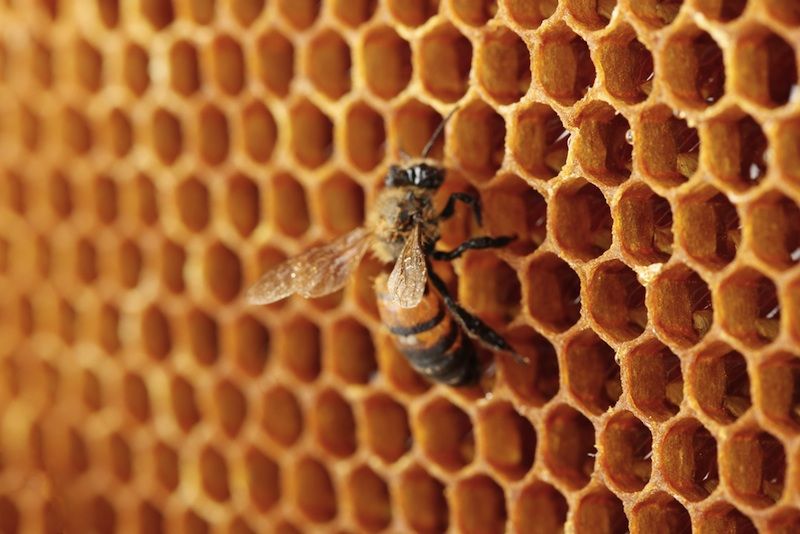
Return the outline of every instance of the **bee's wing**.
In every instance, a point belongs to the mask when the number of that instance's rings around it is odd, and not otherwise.
[[[313,298],[323,296],[341,289],[368,249],[371,239],[371,233],[363,228],[358,228],[326,245],[313,248],[270,269],[247,291],[246,298],[250,304],[268,304],[282,299],[294,293],[298,293],[307,298]]]
[[[427,273],[424,253],[422,249],[420,235],[420,226],[416,225],[407,239],[388,279],[387,285],[390,294],[398,305],[403,308],[412,308],[418,305],[423,297],[427,279]]]

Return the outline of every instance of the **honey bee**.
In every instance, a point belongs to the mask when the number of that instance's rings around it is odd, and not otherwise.
[[[452,297],[445,283],[432,268],[431,260],[450,261],[458,258],[468,250],[504,247],[515,238],[510,236],[493,237],[485,236],[470,238],[451,251],[443,251],[435,248],[440,237],[439,223],[453,215],[457,203],[461,202],[470,208],[478,224],[482,223],[479,197],[461,192],[451,194],[442,210],[437,213],[432,198],[445,179],[445,170],[426,159],[449,117],[441,122],[424,148],[420,159],[390,167],[385,178],[385,187],[376,200],[376,206],[363,227],[357,228],[326,245],[313,248],[270,269],[247,291],[246,298],[251,304],[269,304],[296,293],[308,299],[320,297],[341,289],[368,250],[383,263],[394,265],[391,274],[376,277],[379,315],[393,337],[398,348],[417,372],[435,381],[454,386],[468,385],[476,382],[480,374],[477,356],[469,338],[473,338],[490,349],[507,352],[516,358],[521,358],[505,339],[479,318],[466,310]]]

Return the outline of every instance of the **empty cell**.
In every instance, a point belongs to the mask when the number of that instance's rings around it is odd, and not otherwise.
[[[99,410],[103,407],[104,401],[103,387],[100,380],[95,373],[89,370],[85,370],[83,373],[81,386],[82,390],[81,395],[83,402],[90,411],[94,412]]]
[[[657,532],[667,534],[680,534],[692,531],[691,519],[688,511],[677,501],[668,494],[663,492],[658,492],[633,505],[630,514],[630,532]]]
[[[607,423],[600,436],[600,446],[602,454],[602,464],[608,478],[623,491],[633,492],[642,490],[650,479],[652,467],[652,436],[648,428],[630,412],[624,411],[613,416]]]
[[[701,134],[705,151],[704,162],[712,173],[728,187],[736,191],[740,191],[758,184],[768,174],[768,141],[758,122],[749,116],[738,113],[732,113],[706,123]]]
[[[598,48],[597,58],[603,74],[602,78],[606,89],[612,96],[623,101],[628,104],[635,104],[646,100],[651,93],[655,75],[653,59],[649,50],[639,41],[635,32],[630,26],[623,25],[602,40]]]
[[[148,501],[144,499],[138,507],[138,518],[137,523],[139,528],[137,532],[144,533],[148,533],[161,534],[165,532],[164,527],[165,522],[164,517],[160,510]]]
[[[273,116],[269,109],[262,103],[257,101],[248,105],[242,110],[241,119],[241,126],[245,150],[248,156],[257,162],[263,163],[269,160],[272,155],[278,139],[278,130]]]
[[[510,104],[517,101],[527,92],[531,82],[531,64],[530,53],[526,44],[519,36],[509,29],[503,27],[499,27],[488,31],[483,32],[478,49],[478,67],[477,74],[480,84],[491,97],[501,104]]]
[[[626,341],[639,336],[644,330],[647,324],[647,310],[645,306],[645,288],[639,283],[636,273],[618,259],[599,265],[591,276],[588,286],[588,309],[590,317],[600,326],[603,332],[620,341]]]
[[[245,421],[247,414],[247,399],[236,384],[228,380],[223,380],[216,387],[213,394],[214,401],[216,405],[216,415],[220,425],[226,434],[231,438],[235,438],[241,429]]]
[[[325,390],[317,397],[311,417],[311,421],[315,437],[322,447],[330,453],[340,457],[345,457],[354,453],[357,447],[356,436],[356,422],[351,408],[345,399],[333,390]]]
[[[764,508],[774,505],[782,496],[784,489],[787,464],[783,444],[769,433],[756,428],[740,430],[727,439],[723,446],[723,452],[720,456],[720,469],[724,480],[735,498],[748,506],[756,508]]]
[[[85,155],[91,150],[94,141],[93,137],[92,126],[84,115],[80,112],[73,108],[65,108],[62,114],[61,131],[63,144],[71,149],[77,155]]]
[[[143,225],[152,226],[159,219],[159,208],[157,195],[155,186],[150,178],[143,174],[140,174],[133,180],[131,185],[135,190],[132,194],[134,204],[133,211]]]
[[[800,6],[792,0],[766,0],[765,3],[768,11],[774,18],[783,23],[792,26],[800,25]]]
[[[725,95],[726,73],[722,50],[709,34],[693,26],[691,26],[670,37],[667,45],[664,49],[663,64],[665,82],[673,95],[692,108],[703,108],[713,105]]]
[[[726,331],[749,346],[758,347],[772,342],[780,333],[780,305],[775,285],[771,280],[752,268],[744,268],[735,272],[722,281],[719,287],[719,295],[720,323]]]
[[[45,88],[51,87],[53,82],[53,54],[51,46],[44,42],[33,40],[32,47],[31,69],[37,81]],[[5,74],[7,67],[7,58],[4,50],[0,45],[0,79],[5,79]]]
[[[271,184],[270,207],[269,211],[272,215],[274,223],[280,232],[292,237],[297,237],[305,233],[309,226],[310,222],[305,191],[302,185],[289,174],[282,173],[272,177]]]
[[[238,22],[244,26],[250,26],[261,14],[266,4],[266,0],[234,0],[231,4],[231,9]]]
[[[97,343],[109,354],[113,354],[122,347],[120,337],[120,314],[117,308],[109,304],[104,304],[98,312],[96,328]],[[28,336],[33,331],[32,316],[29,320],[24,318],[33,314],[29,304],[24,310],[20,310],[20,319],[30,324],[30,327],[24,327],[23,330]]]
[[[645,265],[655,263],[663,263],[669,260],[673,251],[673,216],[670,204],[666,199],[656,194],[647,186],[643,184],[637,184],[625,190],[617,205],[618,215],[617,221],[622,249],[635,263]]]
[[[747,0],[696,0],[695,4],[697,9],[708,18],[722,22],[728,22],[737,18],[743,13],[747,6]]]
[[[173,293],[181,293],[185,288],[184,274],[184,269],[186,261],[186,252],[181,246],[174,242],[166,240],[162,243],[160,261],[160,274],[162,283],[167,289]]]
[[[333,12],[338,19],[347,25],[353,27],[357,27],[371,19],[377,8],[377,0],[334,0],[333,7]]]
[[[578,411],[566,405],[559,405],[549,413],[544,422],[545,428],[542,438],[542,447],[540,451],[547,467],[552,474],[571,489],[576,490],[586,485],[589,481],[594,470],[596,453],[594,428],[589,420]]]
[[[758,368],[758,381],[761,394],[759,408],[768,418],[794,431],[800,430],[800,360],[794,355],[787,353],[779,353],[770,356]]]
[[[333,520],[337,513],[337,497],[335,489],[329,474],[322,463],[310,457],[304,457],[297,461],[294,467],[294,492],[293,499],[300,511],[311,521],[315,523],[324,523]]]
[[[790,534],[797,531],[800,527],[800,512],[792,508],[786,508],[773,514],[767,524],[768,531],[777,534]]]
[[[113,180],[107,176],[101,175],[94,180],[93,192],[94,196],[95,211],[99,222],[107,225],[112,223],[116,220],[118,213],[118,190],[117,185]]]
[[[125,48],[123,77],[128,88],[136,95],[141,95],[148,87],[150,83],[149,70],[149,58],[146,51],[137,44],[132,43]]]
[[[345,382],[359,384],[365,384],[370,381],[377,369],[375,358],[375,350],[369,330],[360,323],[352,319],[344,319],[333,325],[329,331],[330,341],[330,369]]]
[[[226,200],[228,216],[233,227],[244,237],[249,236],[255,229],[261,220],[260,199],[260,193],[257,185],[250,177],[238,173],[226,181],[227,189],[227,196]]]
[[[75,70],[76,78],[79,84],[88,91],[97,92],[100,88],[103,81],[103,58],[100,52],[89,42],[83,39],[76,40],[74,52]]]
[[[558,360],[555,349],[549,341],[532,329],[524,327],[511,331],[507,337],[518,352],[524,356],[526,362],[519,362],[515,359],[510,357],[501,359],[504,380],[523,403],[535,406],[541,406],[551,399],[559,391],[559,371]]]
[[[314,169],[322,165],[329,159],[333,149],[333,125],[330,119],[308,100],[303,100],[290,110],[291,145],[294,156],[302,166]]]
[[[266,512],[273,508],[280,500],[282,491],[279,465],[271,458],[258,449],[252,448],[245,454],[245,462],[250,499],[260,512]]]
[[[580,280],[575,272],[570,268],[568,264],[552,253],[546,253],[536,257],[531,263],[528,269],[525,299],[529,312],[535,321],[542,324],[546,329],[562,332],[566,330],[576,323],[580,317],[581,311]]]
[[[276,354],[283,365],[299,379],[306,382],[313,381],[319,375],[321,366],[321,337],[319,329],[315,324],[302,317],[295,317],[283,324],[279,331],[279,335],[276,346]]]
[[[308,76],[317,89],[331,99],[338,99],[351,90],[351,55],[349,47],[345,40],[338,34],[331,30],[327,30],[318,34],[308,45],[306,68]]]
[[[320,184],[321,202],[319,207],[321,222],[330,233],[337,235],[350,231],[361,225],[364,220],[364,193],[362,188],[348,176],[342,173],[336,173]]]
[[[220,345],[218,327],[217,323],[215,319],[198,308],[194,308],[187,313],[186,318],[186,334],[188,338],[188,344],[194,358],[200,365],[212,365],[217,361],[220,351]]]
[[[689,381],[695,397],[700,406],[706,414],[724,424],[735,421],[747,411],[752,404],[750,389],[750,381],[747,369],[747,363],[741,354],[724,345],[716,345],[701,353],[690,368],[689,375]]]
[[[570,133],[563,124],[559,116],[548,105],[535,103],[522,110],[515,115],[509,142],[510,148],[515,159],[525,170],[536,178],[546,180],[557,176],[566,163],[569,149]]]
[[[182,524],[183,530],[186,534],[209,534],[210,530],[208,522],[195,512],[189,509],[183,516]]]
[[[586,495],[579,501],[575,515],[575,534],[627,534],[629,530],[628,520],[621,500],[607,489],[603,487]]]
[[[772,157],[777,163],[782,173],[792,180],[795,184],[800,181],[800,142],[797,141],[800,136],[800,120],[796,119],[791,119],[779,124],[775,137],[775,142],[774,151]]]
[[[198,121],[199,134],[198,145],[199,153],[202,159],[207,163],[211,165],[219,165],[227,158],[229,150],[229,145],[230,137],[227,118],[219,109],[212,105],[207,105],[201,109]]]
[[[284,18],[293,26],[299,30],[304,30],[310,27],[316,20],[320,12],[321,4],[321,0],[277,0],[277,6],[279,11]]]
[[[741,224],[736,208],[725,195],[710,187],[701,187],[679,198],[676,207],[674,228],[678,242],[691,258],[704,266],[715,270],[720,269],[733,260],[741,243]]]
[[[613,349],[599,338],[593,331],[587,330],[567,341],[564,350],[564,358],[567,368],[567,380],[571,393],[591,412],[599,414],[614,406],[621,395],[622,390],[619,366],[615,359],[615,353]]]
[[[38,148],[41,134],[41,120],[39,116],[23,104],[20,108],[19,127],[20,140],[27,150],[34,151]]]
[[[487,321],[507,323],[512,321],[519,313],[521,292],[519,280],[514,269],[491,252],[476,252],[470,254],[463,260],[464,272],[459,278],[458,285],[458,294],[459,302],[468,309],[478,314]]]
[[[242,273],[240,261],[236,253],[222,243],[218,242],[212,244],[206,251],[204,262],[204,271],[205,285],[217,300],[224,303],[231,302],[239,294],[242,283]]]
[[[545,20],[554,14],[557,8],[557,0],[505,0],[505,5],[508,13],[513,20],[518,24],[526,28],[535,29]]]
[[[97,9],[98,15],[103,24],[109,28],[113,28],[116,27],[119,21],[119,0],[97,0]]]
[[[440,398],[423,407],[417,415],[415,426],[415,438],[419,441],[422,451],[427,458],[449,471],[454,471],[464,467],[473,461],[475,454],[475,447],[472,423],[468,415],[455,405],[445,400]]]
[[[271,337],[268,329],[252,316],[244,315],[236,320],[233,326],[233,353],[237,366],[250,376],[258,376],[263,372],[271,351]]]
[[[643,113],[640,126],[635,133],[637,152],[636,156],[638,166],[648,178],[658,185],[669,187],[677,186],[691,178],[697,171],[701,156],[701,139],[695,129],[688,126],[685,120],[680,119],[673,114],[672,110],[662,105],[648,110]]]
[[[530,421],[518,414],[510,404],[502,403],[488,406],[482,409],[478,415],[477,434],[479,453],[497,472],[510,479],[514,480],[522,478],[530,469],[534,461],[536,445],[536,433]]]
[[[183,132],[182,127],[177,117],[169,111],[160,107],[155,112],[152,119],[151,139],[155,152],[164,164],[169,165],[173,164],[183,150]]]
[[[594,30],[600,29],[607,25],[612,17],[617,5],[617,0],[566,0],[567,10],[578,22]]]
[[[632,169],[633,133],[626,118],[606,102],[599,101],[590,103],[578,114],[578,134],[575,142],[570,147],[575,153],[584,171],[601,182],[615,185],[623,182],[629,177]]]
[[[511,518],[514,531],[523,534],[545,534],[561,531],[564,527],[568,509],[567,501],[562,494],[552,486],[544,482],[536,481],[523,489],[515,499]]]
[[[497,180],[488,188],[483,191],[482,200],[485,227],[490,235],[516,235],[516,239],[504,248],[520,255],[526,255],[534,251],[546,239],[547,204],[543,197],[523,180],[513,175],[506,175]]]
[[[635,407],[646,416],[661,421],[665,420],[678,412],[683,399],[683,379],[680,359],[659,341],[649,341],[634,349],[626,356],[627,372],[625,387],[629,393]]]
[[[455,518],[455,522],[460,532],[471,534],[479,534],[504,533],[507,515],[504,494],[502,489],[494,480],[484,475],[477,475],[470,478],[456,482],[453,491],[453,511]]]
[[[350,476],[348,482],[348,489],[350,494],[353,511],[356,521],[360,527],[368,531],[379,531],[385,529],[390,523],[392,519],[392,511],[389,492],[386,482],[371,469],[365,465],[356,469]]]
[[[194,389],[190,382],[181,376],[176,376],[172,381],[171,386],[172,408],[176,422],[185,432],[190,431],[194,425],[200,422],[201,415],[197,406]]]
[[[384,159],[385,150],[386,133],[382,116],[364,102],[353,105],[348,111],[346,117],[346,149],[349,160],[357,169],[366,172],[371,171]]]
[[[504,147],[506,131],[504,119],[486,104],[481,101],[477,101],[460,110],[453,120],[453,132],[451,141],[454,155],[465,172],[475,179],[483,181],[490,179],[502,164],[504,156]]]
[[[251,528],[246,521],[240,517],[236,517],[231,521],[227,531],[228,534],[255,534],[256,531]],[[297,534],[297,530],[289,524],[285,523],[277,525],[274,532],[277,534]]]
[[[655,329],[666,340],[683,348],[696,344],[712,327],[714,320],[714,313],[711,300],[711,293],[705,281],[696,273],[682,264],[678,264],[662,272],[648,287],[647,307],[650,312],[650,318]]]
[[[396,150],[400,153],[404,152],[415,157],[421,155],[424,148],[443,119],[433,108],[417,100],[410,100],[399,107],[396,111],[389,129],[393,133],[395,138]],[[434,159],[442,159],[445,135],[439,135],[428,155]]]
[[[410,449],[412,439],[406,411],[404,406],[385,394],[375,394],[365,400],[363,404],[365,440],[370,451],[386,462],[395,462]]]
[[[198,465],[202,487],[206,494],[213,499],[220,502],[228,500],[230,496],[230,491],[228,479],[228,469],[226,460],[221,454],[211,447],[206,447],[200,454]]]
[[[263,409],[261,425],[269,436],[281,446],[290,447],[298,440],[303,431],[304,423],[302,410],[294,394],[288,389],[280,385],[275,385],[265,392],[263,398]]]
[[[114,109],[110,114],[108,119],[107,130],[108,140],[109,146],[114,156],[121,158],[127,155],[131,150],[134,140],[134,136],[133,127],[129,118],[121,109]]]
[[[294,75],[295,63],[295,54],[293,44],[281,33],[276,30],[270,30],[260,37],[256,43],[257,63],[259,77],[268,90],[280,96],[287,95]]]
[[[211,23],[216,15],[216,4],[217,0],[189,0],[188,5],[190,16],[197,24],[207,24]]]
[[[367,86],[372,93],[383,99],[392,99],[406,88],[412,76],[411,48],[409,43],[388,26],[381,26],[369,30],[364,39],[360,53],[362,58],[364,75]],[[339,4],[348,5],[360,3],[350,0],[339,0]]]
[[[434,97],[445,102],[455,102],[465,95],[468,86],[472,60],[472,46],[469,40],[464,36],[452,25],[446,23],[428,31],[420,38],[419,47],[419,74],[423,88]]]
[[[710,432],[695,419],[682,419],[670,427],[665,434],[661,456],[661,470],[668,485],[689,501],[699,501],[709,496],[719,486],[719,477],[717,461],[717,442]]]
[[[393,18],[402,24],[408,26],[419,26],[438,13],[439,9],[440,0],[388,0],[388,9]]]
[[[55,216],[61,219],[66,219],[72,214],[74,203],[73,187],[70,179],[60,171],[55,171],[50,176],[47,187],[48,191],[47,194],[50,206],[52,211]]]
[[[556,191],[550,204],[551,232],[557,243],[567,254],[580,260],[588,261],[601,255],[612,245],[612,215],[601,190],[582,179],[576,179],[562,184]]]
[[[101,534],[117,532],[117,515],[113,505],[108,502],[104,497],[96,496],[88,502],[91,527],[92,531]],[[8,531],[12,533],[17,531]]]
[[[487,21],[495,16],[498,8],[497,4],[497,0],[452,0],[452,8],[456,16],[462,21],[470,25],[477,26],[481,26],[485,25]]]
[[[636,16],[649,24],[658,28],[671,24],[677,16],[683,4],[684,0],[643,0],[630,5],[632,11]]]
[[[151,413],[149,393],[146,385],[143,379],[138,375],[129,372],[123,379],[122,389],[122,393],[125,406],[129,414],[140,423],[149,419]]]
[[[173,89],[182,95],[187,96],[194,94],[200,87],[202,82],[199,62],[197,50],[191,42],[185,40],[181,40],[172,45],[169,54],[169,61],[170,83]]]
[[[398,508],[406,523],[417,532],[434,533],[442,533],[447,530],[449,515],[444,486],[440,481],[430,475],[419,466],[412,466],[400,474],[396,490]]]
[[[596,71],[587,43],[565,25],[559,25],[551,28],[546,31],[535,51],[535,70],[537,78],[547,94],[563,105],[570,105],[581,99],[594,84],[596,76]]]
[[[131,450],[124,438],[115,432],[110,438],[108,443],[109,447],[109,456],[111,469],[114,475],[122,482],[130,481],[132,473],[132,466],[133,460]]]
[[[161,30],[172,23],[175,15],[174,14],[173,0],[143,0],[139,1],[141,13],[152,26],[156,30]]]
[[[769,192],[748,206],[746,213],[746,218],[752,233],[751,245],[757,255],[770,266],[785,270],[800,261],[800,210],[795,202],[791,199],[778,192]]]
[[[99,276],[97,251],[93,243],[85,238],[80,238],[76,244],[75,259],[75,273],[79,281],[85,284],[90,284],[96,281]]]
[[[714,505],[702,513],[696,521],[695,532],[702,534],[718,532],[733,532],[739,534],[757,534],[758,532],[752,520],[737,509],[723,501]],[[772,532],[780,532],[777,530],[769,530]]]

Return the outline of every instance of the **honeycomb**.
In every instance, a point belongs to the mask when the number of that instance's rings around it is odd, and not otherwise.
[[[734,533],[800,531],[800,110],[796,57],[800,47],[800,3],[785,0],[0,0],[0,491],[0,532],[406,532]],[[479,230],[464,210],[444,225],[443,247],[455,246],[471,233],[516,234],[514,245],[501,250],[471,252],[451,267],[438,265],[463,304],[506,335],[529,362],[483,353],[484,378],[476,388],[451,388],[427,383],[412,371],[379,323],[372,282],[385,267],[367,258],[345,290],[329,297],[248,307],[242,291],[270,265],[363,224],[389,165],[421,149],[444,116],[458,108],[433,153],[450,171],[437,201],[458,190],[480,194],[486,226]]]

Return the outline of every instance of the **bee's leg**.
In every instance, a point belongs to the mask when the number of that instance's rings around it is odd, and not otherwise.
[[[435,250],[431,251],[430,255],[434,260],[441,261],[449,261],[459,257],[469,250],[476,249],[499,248],[506,245],[516,238],[513,236],[507,236],[495,237],[483,236],[470,239],[464,242],[452,251],[441,251]]]
[[[463,192],[455,192],[450,195],[445,206],[438,216],[438,220],[445,220],[451,217],[454,213],[455,205],[457,201],[460,201],[471,207],[478,225],[482,227],[482,216],[480,198],[477,196]]]
[[[478,317],[461,307],[451,295],[445,283],[435,272],[432,268],[430,261],[426,261],[427,265],[427,274],[434,288],[440,295],[451,314],[469,336],[477,340],[491,350],[497,350],[507,352],[518,361],[526,363],[525,359],[498,333]]]

